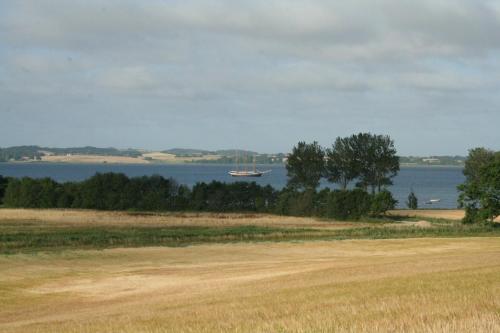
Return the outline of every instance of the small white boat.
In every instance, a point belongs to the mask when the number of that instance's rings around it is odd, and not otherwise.
[[[437,203],[441,201],[441,199],[437,198],[435,199],[431,199],[426,202],[426,204],[432,204]]]

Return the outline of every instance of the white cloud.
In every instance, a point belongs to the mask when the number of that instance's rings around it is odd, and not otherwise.
[[[283,44],[285,52],[290,48],[298,53],[305,53],[309,47],[327,51],[338,48],[344,54],[351,46],[354,57],[359,56],[361,47],[366,47],[367,53],[384,54],[380,49],[387,49],[386,55],[395,51],[403,56],[424,55],[471,54],[496,50],[500,45],[500,35],[495,33],[500,27],[500,18],[497,2],[471,1],[466,0],[432,1],[428,0],[418,1],[399,0],[385,1],[356,0],[347,2],[315,1],[309,2],[284,0],[243,2],[231,1],[106,1],[37,1],[12,2],[4,18],[8,39],[13,43],[34,43],[51,47],[90,48],[105,49],[109,46],[141,42],[150,39],[169,40],[181,35],[209,34],[247,38],[254,41],[272,41],[274,45]]]
[[[107,1],[89,0],[8,0],[0,2],[0,98],[16,96],[25,101],[38,96],[67,103],[67,110],[73,110],[73,105],[64,98],[78,97],[88,104],[89,114],[124,103],[130,105],[152,99],[151,113],[186,114],[186,118],[197,119],[201,111],[216,114],[256,112],[256,119],[267,119],[273,114],[296,116],[302,121],[333,117],[330,109],[349,114],[343,121],[359,124],[364,115],[380,115],[380,119],[395,120],[397,114],[413,114],[417,107],[425,107],[428,113],[467,113],[470,105],[486,105],[479,112],[490,115],[498,100],[496,93],[500,87],[500,32],[500,0],[379,0],[326,1],[270,0],[243,1],[227,0],[204,1],[200,0],[111,0]]]

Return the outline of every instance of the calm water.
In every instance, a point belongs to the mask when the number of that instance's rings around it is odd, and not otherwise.
[[[204,165],[194,164],[172,165],[129,165],[107,164],[54,164],[32,163],[21,164],[11,163],[0,163],[0,175],[15,177],[31,177],[36,178],[49,177],[59,181],[79,181],[90,177],[97,172],[121,172],[131,177],[156,174],[176,179],[179,183],[191,186],[198,182],[208,182],[215,180],[226,182],[241,181],[241,178],[237,179],[230,177],[227,173],[234,167],[230,165]],[[400,207],[404,207],[410,188],[413,188],[419,200],[420,207],[433,208],[456,208],[458,195],[456,186],[464,181],[462,169],[454,167],[403,167],[394,181],[394,185],[389,188],[398,201]],[[281,165],[270,166],[259,166],[260,171],[270,169],[271,173],[266,174],[260,178],[253,178],[249,179],[263,185],[270,185],[279,189],[286,185],[286,168]],[[431,205],[424,205],[424,202],[432,198],[440,198],[441,202]],[[333,186],[325,182],[321,186]]]

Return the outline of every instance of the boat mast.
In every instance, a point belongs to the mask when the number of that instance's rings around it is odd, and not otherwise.
[[[236,150],[236,161],[237,171],[241,170],[240,169],[239,164],[239,152],[240,151]]]
[[[253,171],[255,174],[256,170],[256,157],[254,154],[253,159]]]

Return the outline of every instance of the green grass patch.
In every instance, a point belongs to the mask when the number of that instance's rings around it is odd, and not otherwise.
[[[323,234],[322,230],[304,229],[290,229],[250,226],[218,227],[111,227],[105,227],[39,228],[32,224],[20,225],[17,230],[13,230],[12,225],[7,226],[0,234],[0,253],[10,253],[22,251],[37,251],[42,250],[88,248],[130,247],[153,246],[180,246],[199,243],[226,242],[261,240],[283,240],[299,238],[303,238],[307,235]]]
[[[69,249],[100,249],[118,247],[171,246],[172,247],[206,243],[242,242],[263,241],[295,241],[318,240],[373,239],[387,239],[431,237],[461,237],[500,236],[500,227],[491,225],[465,225],[457,223],[434,223],[432,228],[422,228],[407,226],[400,227],[377,225],[366,227],[355,227],[347,229],[280,228],[282,227],[244,226],[212,227],[190,226],[172,226],[168,227],[148,226],[119,226],[65,227],[42,224],[32,221],[4,221],[0,226],[0,253],[6,254],[21,252],[54,251]]]

